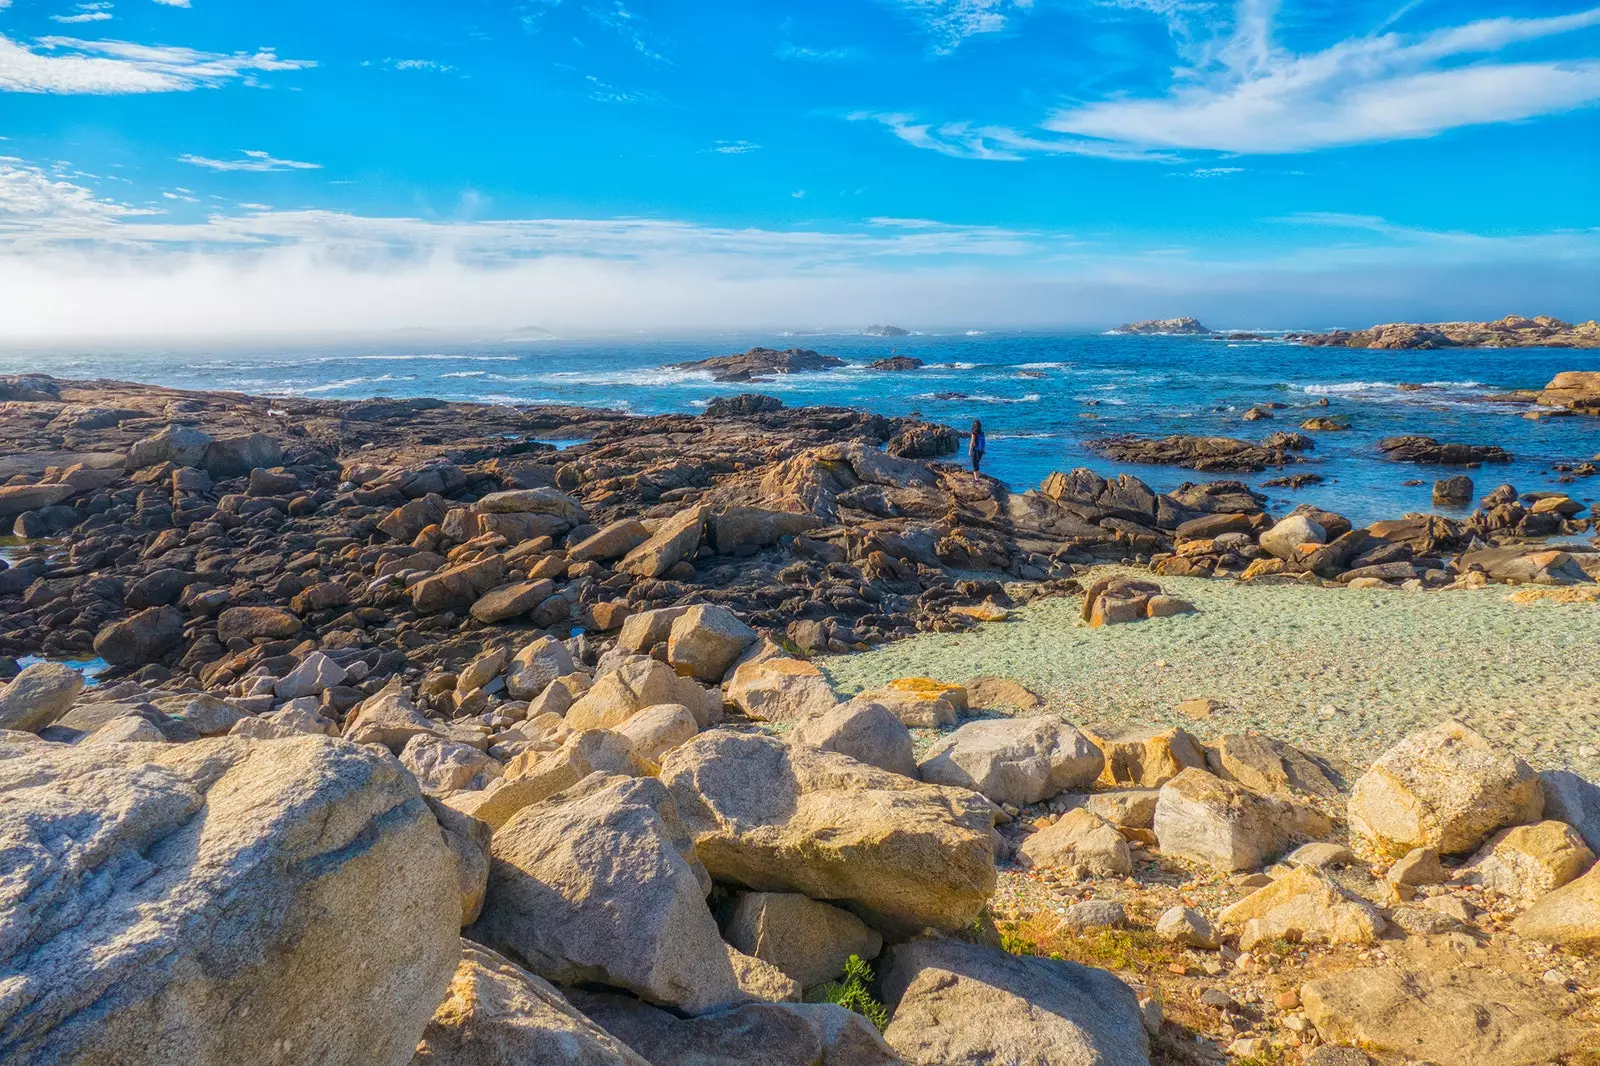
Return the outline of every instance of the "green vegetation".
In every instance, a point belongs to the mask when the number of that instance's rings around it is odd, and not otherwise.
[[[833,1003],[863,1016],[882,1033],[890,1021],[887,1008],[872,995],[871,986],[874,976],[871,966],[857,955],[850,955],[840,979],[814,988],[806,997],[807,1001]]]

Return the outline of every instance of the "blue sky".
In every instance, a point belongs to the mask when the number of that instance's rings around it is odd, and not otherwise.
[[[209,0],[0,0],[0,332],[22,334],[439,328],[471,331],[538,322],[566,331],[737,325],[842,325],[889,318],[924,324],[1101,324],[1128,316],[1193,313],[1268,326],[1538,311],[1590,318],[1600,308],[1600,9],[1554,0],[1282,0],[823,0],[802,5],[644,0],[268,3]]]

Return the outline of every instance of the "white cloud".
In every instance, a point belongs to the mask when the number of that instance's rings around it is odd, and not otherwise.
[[[762,145],[744,140],[718,140],[708,151],[720,154],[734,155],[750,153],[761,149]]]
[[[67,15],[54,15],[50,16],[53,21],[67,24],[84,23],[109,20],[114,17],[111,13],[114,5],[108,0],[94,0],[76,5],[75,14]]]
[[[241,150],[242,159],[220,160],[189,154],[178,157],[178,161],[216,171],[267,172],[322,169],[321,164],[275,158],[262,150]]]
[[[387,69],[406,72],[422,72],[447,73],[455,70],[454,66],[442,62],[425,59],[396,59],[387,57],[380,61],[363,61],[362,67],[380,66]]]
[[[191,8],[191,0],[155,0],[156,3],[168,6],[182,8]]]
[[[798,45],[785,41],[776,48],[774,54],[779,59],[826,63],[843,63],[859,58],[863,53],[857,48],[843,47],[820,49]]]
[[[127,94],[182,91],[216,87],[240,78],[250,85],[257,74],[307,69],[316,65],[313,61],[281,59],[270,49],[224,55],[177,47],[148,46],[118,41],[88,41],[65,37],[40,37],[31,48],[0,35],[0,92],[83,94]]]
[[[1111,158],[1129,158],[1171,160],[1175,158],[1169,153],[1104,141],[1046,133],[1035,134],[997,125],[978,125],[968,122],[930,123],[908,113],[858,111],[845,116],[852,121],[877,121],[908,144],[957,158],[998,161],[1020,161],[1036,155],[1080,155]]]
[[[1347,39],[1317,53],[1293,54],[1272,43],[1274,4],[1267,0],[1239,0],[1231,34],[1201,52],[1208,57],[1192,69],[1178,71],[1176,88],[1159,98],[1121,98],[1061,109],[1043,124],[1051,131],[1133,145],[1273,154],[1422,137],[1461,127],[1522,120],[1570,110],[1600,100],[1600,62],[1594,59],[1503,62],[1472,60],[1510,47],[1600,25],[1600,8],[1545,18],[1484,20],[1416,35],[1390,33]]]
[[[904,11],[921,24],[936,54],[948,54],[956,50],[965,39],[976,35],[998,33],[1006,29],[1009,16],[1017,11],[1031,9],[1034,0],[892,0]]]

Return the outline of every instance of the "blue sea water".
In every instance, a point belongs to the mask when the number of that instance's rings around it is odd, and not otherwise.
[[[1230,342],[1201,337],[974,331],[888,339],[854,334],[722,334],[688,338],[516,342],[438,345],[410,341],[380,344],[257,348],[0,349],[0,372],[41,371],[74,378],[115,378],[190,388],[341,398],[433,396],[486,402],[584,404],[642,413],[695,412],[716,396],[762,390],[789,403],[848,405],[892,415],[915,415],[964,428],[981,418],[990,439],[985,469],[1017,489],[1037,486],[1050,471],[1085,465],[1104,474],[1129,470],[1159,490],[1214,477],[1180,469],[1114,464],[1086,449],[1084,441],[1114,433],[1226,435],[1254,439],[1320,414],[1348,416],[1351,431],[1311,434],[1317,445],[1305,465],[1239,477],[1253,485],[1283,473],[1319,472],[1327,482],[1300,490],[1265,489],[1277,508],[1308,501],[1364,521],[1431,509],[1431,480],[1458,471],[1385,462],[1374,449],[1379,439],[1400,434],[1423,434],[1447,441],[1501,445],[1516,461],[1470,471],[1480,494],[1506,480],[1524,492],[1562,488],[1586,503],[1600,493],[1600,479],[1560,485],[1552,464],[1585,462],[1600,453],[1600,418],[1529,419],[1526,406],[1486,401],[1487,393],[1540,387],[1561,370],[1600,369],[1600,352],[1554,349],[1408,351],[1404,352],[1310,348],[1280,341]],[[778,377],[755,384],[721,384],[669,365],[757,346],[811,348],[849,361],[843,369]],[[912,372],[873,371],[865,364],[892,354],[915,356],[929,365]],[[1286,404],[1272,420],[1242,421],[1249,406],[1272,402]]]

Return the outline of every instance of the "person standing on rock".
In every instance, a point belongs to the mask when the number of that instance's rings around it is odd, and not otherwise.
[[[975,480],[979,477],[981,463],[986,447],[986,437],[980,420],[975,419],[970,432],[969,453]]]

